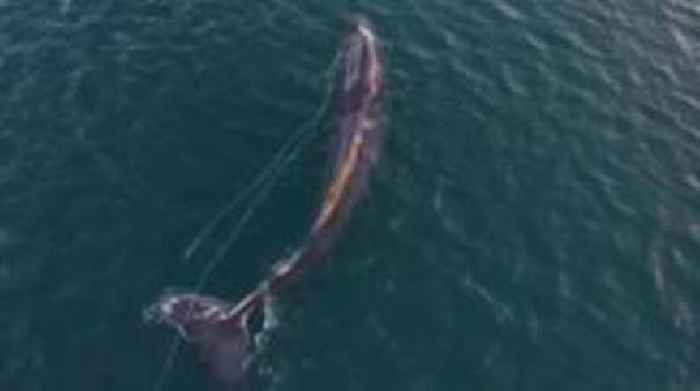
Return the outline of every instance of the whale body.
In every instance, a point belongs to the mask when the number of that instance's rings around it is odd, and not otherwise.
[[[353,18],[339,50],[339,60],[335,83],[336,118],[332,170],[321,204],[305,239],[291,254],[277,261],[268,276],[253,290],[236,303],[194,293],[165,294],[144,311],[147,320],[173,327],[196,351],[214,378],[228,389],[238,389],[246,383],[246,372],[251,360],[251,340],[247,323],[253,314],[261,312],[267,298],[278,295],[301,278],[308,269],[326,258],[348,220],[350,213],[366,192],[372,168],[377,164],[383,137],[382,97],[384,88],[382,56],[376,34],[367,19],[358,16]]]

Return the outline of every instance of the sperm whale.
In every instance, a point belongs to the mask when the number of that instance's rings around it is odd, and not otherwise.
[[[144,311],[147,320],[173,327],[196,351],[215,379],[229,388],[236,388],[244,383],[251,356],[251,338],[249,330],[249,320],[253,314],[261,313],[267,300],[278,295],[301,278],[307,270],[325,259],[347,223],[350,213],[366,192],[372,168],[377,164],[381,150],[384,129],[382,107],[384,85],[382,52],[373,28],[365,17],[353,17],[339,50],[339,60],[335,83],[336,124],[333,139],[333,165],[322,201],[305,239],[293,252],[277,261],[267,277],[237,303],[195,293],[165,294]]]

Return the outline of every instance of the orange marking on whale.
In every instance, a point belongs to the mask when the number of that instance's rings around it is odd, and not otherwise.
[[[362,132],[358,132],[353,135],[352,143],[349,149],[347,157],[340,168],[337,176],[326,194],[322,208],[314,226],[313,230],[316,231],[328,223],[339,205],[339,202],[348,186],[351,177],[355,169],[363,142],[363,136]]]

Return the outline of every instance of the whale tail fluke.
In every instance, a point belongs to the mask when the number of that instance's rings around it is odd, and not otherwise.
[[[153,304],[147,307],[143,312],[144,320],[149,323],[166,324],[176,329],[180,334],[198,353],[202,362],[210,371],[213,377],[224,386],[237,389],[245,387],[247,379],[246,373],[252,361],[253,355],[251,340],[247,322],[251,309],[245,308],[238,311],[228,302],[209,296],[187,293],[180,294],[164,294]]]

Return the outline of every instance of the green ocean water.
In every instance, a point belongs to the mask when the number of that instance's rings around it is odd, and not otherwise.
[[[188,348],[180,348],[169,370],[166,364],[173,331],[144,324],[140,311],[166,289],[191,289],[249,206],[244,203],[224,219],[187,261],[184,253],[199,231],[262,171],[290,136],[311,119],[327,99],[329,76],[347,12],[362,12],[374,22],[386,53],[387,143],[367,198],[360,204],[326,267],[313,272],[277,304],[279,325],[265,336],[253,390],[700,390],[700,129],[700,4],[687,0],[548,0],[262,1],[0,0],[0,391],[107,390],[215,390]],[[277,257],[292,249],[305,232],[321,197],[328,164],[332,114],[307,127],[316,134],[290,163],[208,280],[204,292],[235,300],[253,286]]]

